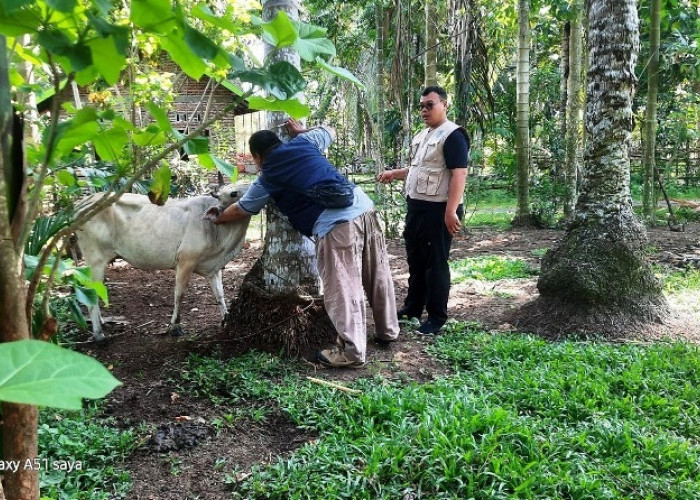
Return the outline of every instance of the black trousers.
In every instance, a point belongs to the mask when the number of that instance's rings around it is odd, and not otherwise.
[[[439,324],[444,324],[448,318],[447,309],[451,279],[448,261],[452,238],[446,227],[444,220],[444,204],[441,204],[443,209],[414,211],[409,208],[407,213],[404,234],[409,271],[408,290],[402,313],[409,317],[421,317],[425,309],[429,319]],[[461,204],[456,212],[461,220],[463,214],[463,208]]]

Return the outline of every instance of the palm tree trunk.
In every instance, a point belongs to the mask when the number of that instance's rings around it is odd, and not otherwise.
[[[321,287],[316,264],[315,245],[311,240],[305,237],[291,226],[286,218],[278,210],[274,203],[270,203],[267,208],[267,229],[265,237],[265,249],[261,258],[263,267],[263,280],[265,288],[268,292],[278,294],[297,294],[301,288],[311,295],[319,295]],[[293,0],[264,0],[263,5],[263,19],[267,21],[273,19],[279,10],[283,11],[292,19],[299,19],[299,5]],[[287,61],[300,68],[300,57],[293,49],[283,48],[277,52],[275,59]],[[288,117],[282,113],[268,113],[267,127],[271,128],[284,123]],[[266,56],[274,49],[266,44]]]
[[[516,79],[517,83],[516,110],[516,154],[517,176],[517,213],[513,225],[526,225],[530,223],[529,191],[530,159],[529,110],[530,35],[529,14],[530,5],[528,0],[518,0],[518,23],[519,29],[517,71]]]
[[[437,85],[437,11],[436,0],[426,0],[425,5],[425,30],[426,41],[425,62],[424,66],[425,70],[425,78],[424,82],[426,87]]]
[[[655,221],[655,187],[656,171],[655,154],[657,119],[657,105],[659,62],[660,32],[660,0],[652,0],[651,7],[650,34],[650,43],[649,47],[650,59],[648,66],[648,82],[647,103],[643,127],[645,131],[642,135],[643,147],[642,162],[643,178],[643,198],[642,203],[644,215],[652,225]]]
[[[638,20],[635,0],[595,0],[590,4],[588,41],[589,45],[588,98],[586,113],[587,140],[584,165],[584,177],[573,220],[564,238],[543,260],[538,286],[544,305],[556,305],[562,317],[571,324],[575,318],[584,318],[577,324],[578,329],[592,328],[598,332],[619,333],[624,324],[660,321],[667,313],[667,305],[652,271],[645,259],[646,232],[631,209],[629,143],[633,123],[632,102],[636,80],[634,71],[639,47]],[[550,321],[556,316],[550,310],[547,315]]]
[[[565,189],[564,206],[564,219],[569,220],[573,217],[577,197],[578,177],[580,156],[582,116],[581,81],[582,34],[583,6],[577,5],[576,17],[571,21],[569,39],[570,43],[569,52],[569,71],[567,87],[566,130],[566,158],[564,172],[564,185]]]

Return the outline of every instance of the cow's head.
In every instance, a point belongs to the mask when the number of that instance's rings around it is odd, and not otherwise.
[[[218,199],[222,206],[226,207],[234,203],[243,196],[249,187],[249,183],[244,183],[240,182],[240,183],[226,185],[219,189],[218,193],[212,193],[212,196]]]

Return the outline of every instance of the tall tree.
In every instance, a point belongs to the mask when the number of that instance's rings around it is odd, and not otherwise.
[[[569,221],[573,216],[577,195],[579,180],[578,176],[581,144],[582,106],[581,83],[581,74],[583,18],[583,6],[577,0],[574,5],[575,13],[570,25],[568,57],[569,55],[567,86],[566,127],[565,144],[566,152],[564,172],[564,218]]]
[[[315,246],[313,242],[294,229],[276,207],[273,202],[266,208],[267,220],[267,228],[265,236],[265,248],[261,259],[263,270],[263,281],[267,291],[273,294],[297,294],[301,288],[313,295],[320,294],[320,281],[316,265]],[[263,0],[262,5],[263,20],[268,21],[274,19],[279,11],[285,12],[290,19],[297,20],[299,16],[299,4],[294,0]],[[290,47],[278,49],[266,42],[265,47],[265,55],[275,61],[286,61],[298,68],[300,67],[300,55]],[[284,112],[268,113],[268,128],[277,130],[284,136],[284,129],[279,127],[289,118]]]
[[[659,81],[660,15],[660,0],[651,0],[650,34],[648,73],[647,101],[642,133],[643,149],[642,159],[643,181],[643,198],[642,203],[644,215],[651,224],[655,223],[655,181],[657,176],[655,159],[656,147],[657,113],[657,100]]]
[[[586,117],[587,139],[584,163],[584,177],[573,220],[564,237],[544,258],[538,285],[542,299],[531,306],[545,311],[539,321],[551,324],[558,321],[567,329],[619,332],[626,323],[660,321],[666,313],[667,306],[659,285],[645,257],[646,232],[633,213],[630,192],[630,177],[629,142],[633,123],[632,101],[636,80],[634,71],[639,47],[638,18],[635,0],[594,0],[589,6],[588,23],[589,63]],[[536,323],[535,314],[526,308],[525,313]]]
[[[531,157],[530,152],[529,112],[530,72],[530,27],[529,18],[530,4],[529,0],[518,0],[518,54],[516,68],[516,138],[517,200],[517,212],[513,225],[527,225],[531,223],[529,200],[529,181]]]
[[[425,39],[426,43],[425,56],[425,73],[424,86],[430,86],[437,85],[437,9],[436,0],[425,0]]]
[[[18,228],[23,225],[26,211],[23,200],[25,187],[23,158],[21,141],[22,128],[13,112],[10,95],[9,67],[5,37],[0,34],[0,236],[0,302],[3,313],[0,323],[0,342],[7,342],[30,339],[30,331],[26,310],[26,284],[23,273],[23,248]],[[2,456],[4,460],[18,460],[21,464],[28,458],[34,459],[38,453],[37,427],[38,423],[38,411],[36,406],[2,402],[1,413],[3,423]],[[7,497],[11,499],[39,499],[38,470],[20,467],[18,471],[5,476]]]

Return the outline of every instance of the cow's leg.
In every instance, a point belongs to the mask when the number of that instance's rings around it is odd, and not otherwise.
[[[91,320],[92,326],[93,337],[96,342],[100,343],[106,341],[102,327],[103,322],[99,305],[99,297],[94,306],[89,306],[88,308]],[[104,283],[104,273],[109,260],[99,259],[92,259],[88,260],[86,257],[85,262],[90,268],[93,281]]]
[[[218,271],[208,278],[209,283],[213,293],[216,301],[219,307],[222,318],[222,325],[225,320],[228,311],[225,301],[222,279],[222,270],[218,270]]]
[[[188,263],[183,263],[181,260],[176,269],[176,273],[174,297],[174,305],[173,312],[168,330],[171,335],[176,336],[181,336],[183,333],[180,323],[180,310],[181,302],[183,298],[194,267]]]

